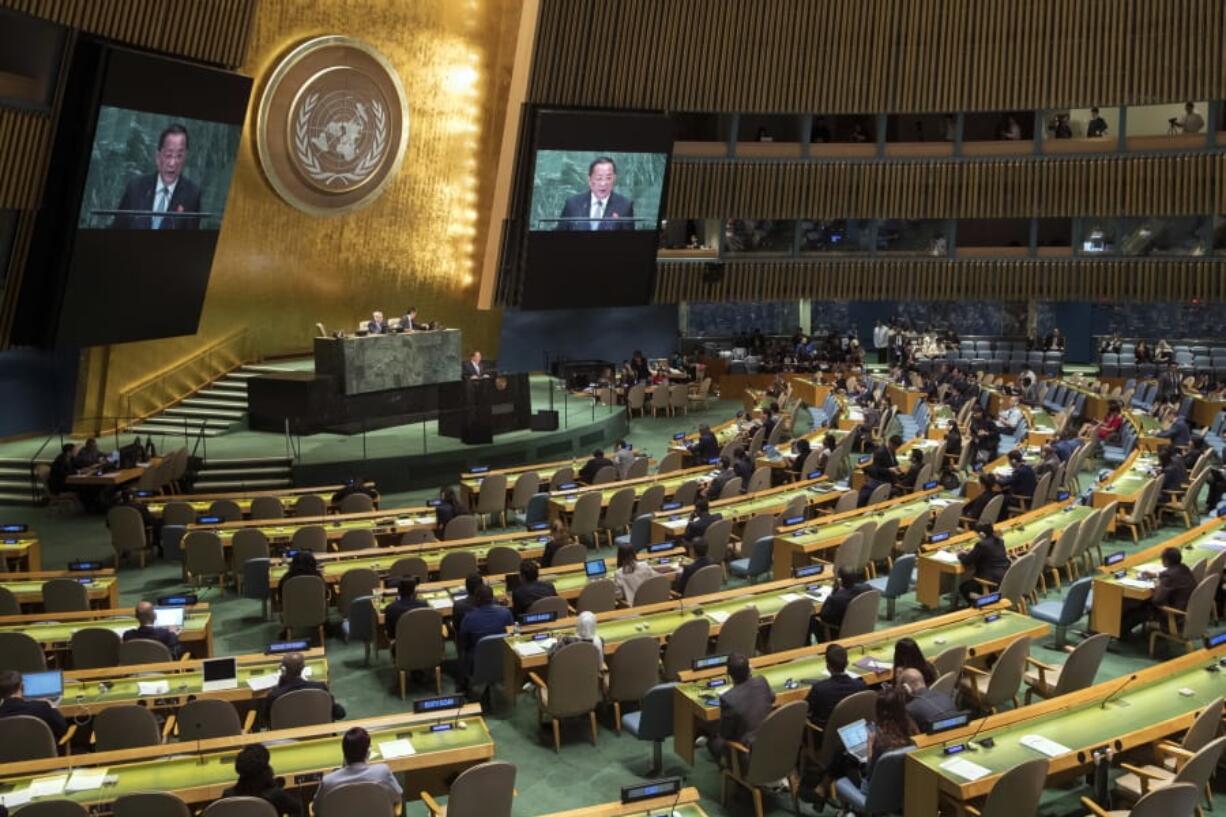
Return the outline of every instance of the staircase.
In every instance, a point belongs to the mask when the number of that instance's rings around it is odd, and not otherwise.
[[[209,459],[197,470],[192,488],[193,492],[204,493],[270,489],[292,487],[292,460],[287,457],[263,457],[259,458]]]
[[[247,394],[247,381],[256,375],[283,370],[270,366],[251,364],[231,371],[156,415],[150,416],[128,430],[137,434],[183,435],[185,424],[189,435],[211,437],[220,435],[245,419],[248,411]]]
[[[15,505],[30,506],[37,504],[32,494],[31,467],[29,459],[17,458],[0,458],[0,506],[11,506]]]

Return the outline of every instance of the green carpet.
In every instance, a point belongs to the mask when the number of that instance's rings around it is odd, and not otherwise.
[[[516,813],[522,817],[616,800],[621,786],[638,780],[638,774],[649,766],[651,745],[626,735],[617,737],[611,728],[611,711],[601,713],[602,726],[596,748],[589,743],[583,722],[565,724],[563,753],[555,755],[545,733],[537,727],[535,705],[524,696],[512,711],[503,704],[489,721],[496,743],[496,757],[514,762],[518,766]],[[406,706],[393,691],[395,677],[385,653],[369,668],[363,666],[363,648],[332,634],[327,643],[333,691],[353,718],[403,710]],[[45,569],[62,569],[70,559],[110,557],[109,537],[102,519],[95,516],[64,517],[33,509],[20,514],[37,530],[44,544]],[[208,590],[203,599],[212,604],[217,654],[257,652],[276,637],[276,624],[260,619],[260,604]],[[713,401],[710,410],[670,419],[634,419],[628,440],[660,458],[674,432],[694,429],[699,421],[718,421],[732,415],[739,405],[730,401]],[[703,751],[693,769],[671,754],[671,740],[665,751],[665,772],[682,774],[703,793],[703,807],[712,815],[753,813],[749,798],[738,794],[725,809],[719,805],[719,782],[716,768]],[[178,565],[156,564],[143,571],[128,567],[121,571],[123,605],[181,588]],[[1105,659],[1097,680],[1107,680],[1151,663],[1140,640],[1116,645]],[[1080,785],[1048,790],[1041,813],[1053,815],[1083,814],[1077,798],[1088,791]],[[916,620],[924,615],[911,596],[899,601],[896,624]],[[419,503],[428,493],[386,495],[385,506]],[[1064,658],[1038,644],[1032,654],[1040,660],[1060,664]],[[768,798],[769,809],[778,814],[790,809],[786,797]],[[1181,528],[1169,527],[1141,543],[1142,548],[1177,533]],[[1118,540],[1110,549],[1136,550],[1129,540]],[[424,815],[424,807],[412,802],[408,814]],[[1219,811],[1226,807],[1226,796],[1214,798]],[[410,694],[429,695],[429,689],[420,686]],[[802,812],[812,814],[812,806],[802,805]]]

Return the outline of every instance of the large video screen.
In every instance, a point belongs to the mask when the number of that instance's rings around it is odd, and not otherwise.
[[[651,301],[660,221],[672,147],[672,121],[663,114],[545,110],[537,112],[531,157],[532,169],[521,308],[534,309],[640,305]]]
[[[34,307],[41,321],[21,327],[24,339],[44,345],[82,347],[193,334],[197,329],[234,170],[252,80],[230,72],[121,48],[86,38],[76,49],[66,89],[63,122],[72,125],[57,132],[44,212],[40,213],[30,268],[45,280],[40,288],[23,284],[21,308]]]

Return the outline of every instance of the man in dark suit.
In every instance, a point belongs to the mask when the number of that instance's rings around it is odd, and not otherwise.
[[[398,595],[395,601],[388,605],[384,612],[386,632],[389,640],[395,641],[397,623],[403,614],[415,609],[427,608],[427,604],[416,597],[417,578],[408,576],[400,579],[398,586]]]
[[[900,435],[892,435],[886,444],[879,446],[874,450],[871,461],[864,469],[867,479],[861,489],[858,498],[858,507],[866,506],[873,491],[881,484],[888,484],[893,485],[899,477],[899,469],[896,453],[903,443]]]
[[[858,570],[850,568],[842,568],[839,572],[839,587],[833,591],[823,604],[819,616],[822,622],[836,629],[840,627],[851,600],[862,593],[872,589],[864,580],[863,574]]]
[[[975,531],[980,537],[970,551],[958,554],[959,562],[973,574],[960,585],[960,593],[969,604],[982,587],[973,578],[981,578],[999,584],[1010,564],[1002,539],[996,535],[994,528],[989,522],[975,525]]]
[[[1010,451],[1008,457],[1012,473],[1007,479],[1003,480],[1003,484],[1010,497],[1008,501],[1014,508],[1022,509],[1021,500],[1029,501],[1032,507],[1037,504],[1034,500],[1034,495],[1037,488],[1037,476],[1032,466],[1026,463],[1020,448]]]
[[[699,429],[699,435],[697,441],[690,449],[691,453],[699,464],[706,463],[720,455],[720,449],[717,439],[708,424],[700,424]]]
[[[452,630],[456,637],[458,650],[459,644],[459,633],[463,618],[468,613],[472,611],[476,606],[474,597],[480,587],[484,586],[484,580],[481,574],[475,572],[468,575],[465,579],[465,588],[466,596],[455,600],[452,609]]]
[[[775,696],[768,682],[761,676],[751,676],[748,658],[740,653],[734,653],[729,657],[728,670],[734,686],[720,697],[720,715],[717,735],[708,742],[708,750],[717,762],[721,761],[729,751],[728,742],[732,740],[751,748],[757,730],[772,708]]]
[[[264,704],[265,720],[269,722],[274,702],[281,696],[302,689],[315,689],[330,693],[328,686],[322,682],[309,680],[304,677],[305,659],[301,653],[294,652],[284,656],[281,663],[281,676],[277,684],[267,692]],[[346,713],[345,709],[333,699],[332,708],[332,720],[344,719]]]
[[[48,479],[48,489],[52,495],[64,493],[67,488],[66,479],[76,473],[75,461],[75,454],[76,448],[74,444],[70,443],[63,445],[61,453],[52,462]]]
[[[709,482],[705,490],[705,494],[708,499],[719,499],[725,484],[736,476],[730,461],[727,457],[721,456],[718,467],[719,471],[717,475]]]
[[[927,731],[934,722],[953,715],[959,711],[952,697],[947,693],[931,690],[926,685],[921,671],[914,668],[908,668],[899,673],[898,683],[906,690],[910,699],[906,705],[907,712],[921,731]]]
[[[1153,618],[1165,631],[1168,615],[1159,608],[1168,607],[1179,610],[1186,610],[1192,593],[1197,583],[1195,577],[1187,565],[1182,563],[1182,554],[1178,548],[1169,547],[1164,549],[1161,555],[1162,570],[1155,576],[1150,573],[1142,573],[1141,578],[1156,580],[1150,600],[1125,609],[1122,618],[1122,632],[1126,635],[1139,624]]]
[[[116,210],[153,211],[160,213],[193,213],[201,211],[201,192],[198,186],[182,175],[188,152],[188,132],[181,124],[172,124],[161,133],[154,158],[157,172],[137,177],[129,182]],[[172,215],[120,215],[113,218],[112,227],[122,229],[199,229],[199,216],[176,217]]]
[[[592,457],[582,466],[578,475],[578,479],[582,482],[591,485],[596,475],[602,468],[609,467],[615,467],[613,462],[606,457],[602,449],[597,449],[593,451]]]
[[[1187,467],[1182,457],[1170,446],[1166,446],[1159,451],[1159,464],[1162,478],[1161,489],[1164,499],[1173,499],[1166,494],[1181,494],[1184,490],[1184,485],[1188,477]]]
[[[383,313],[380,311],[374,311],[371,317],[367,322],[366,332],[370,335],[376,335],[387,334],[389,329]]]
[[[402,332],[415,331],[424,331],[429,329],[428,324],[417,321],[417,312],[416,307],[409,307],[400,319],[400,329]]]
[[[482,356],[480,351],[474,351],[469,360],[462,362],[462,379],[478,379],[486,374],[486,370],[482,363]]]
[[[158,627],[153,625],[156,619],[155,607],[150,601],[140,601],[134,612],[139,626],[123,633],[123,641],[142,639],[154,640],[165,645],[171,653],[172,658],[176,660],[181,656],[183,649],[179,641],[177,628]]]
[[[522,561],[519,570],[521,584],[512,591],[512,611],[517,617],[528,611],[532,604],[541,599],[557,596],[557,592],[553,583],[539,580],[539,567],[534,560],[529,559]]]
[[[701,569],[715,563],[708,557],[708,543],[702,538],[691,539],[688,545],[694,558],[689,564],[684,567],[676,582],[676,592],[684,595],[685,588],[690,578]]]
[[[733,451],[733,461],[732,465],[735,475],[741,478],[742,482],[741,490],[744,492],[748,489],[748,484],[754,472],[755,468],[754,462],[749,457],[744,448],[738,447]]]
[[[632,200],[613,191],[616,181],[616,166],[611,158],[602,156],[595,159],[589,166],[588,191],[568,197],[559,216],[564,220],[557,223],[556,230],[585,231],[635,229],[635,222],[631,220],[622,222],[618,219],[634,219],[634,209]]]
[[[1183,449],[1188,447],[1192,442],[1191,430],[1186,420],[1183,416],[1176,414],[1165,426],[1162,431],[1155,434],[1156,437],[1169,440],[1172,447]]]
[[[46,701],[23,699],[22,677],[18,671],[4,670],[0,673],[0,718],[15,716],[33,716],[46,723],[57,742],[67,731],[66,719]]]
[[[688,541],[703,539],[709,526],[722,518],[721,514],[712,514],[709,510],[709,500],[704,497],[700,497],[695,500],[693,514],[685,529],[684,536]]]
[[[825,655],[828,678],[815,682],[811,687],[807,697],[809,721],[819,727],[824,727],[836,705],[846,697],[868,689],[863,679],[849,675],[846,671],[848,664],[847,650],[841,644],[833,643],[828,647]]]

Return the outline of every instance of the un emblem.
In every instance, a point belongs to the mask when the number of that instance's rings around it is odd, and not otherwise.
[[[385,57],[366,44],[339,35],[313,39],[294,48],[274,69],[262,93],[257,123],[257,145],[261,164],[271,185],[289,204],[312,214],[335,214],[351,211],[371,203],[398,172],[407,142],[407,106],[399,77]]]

